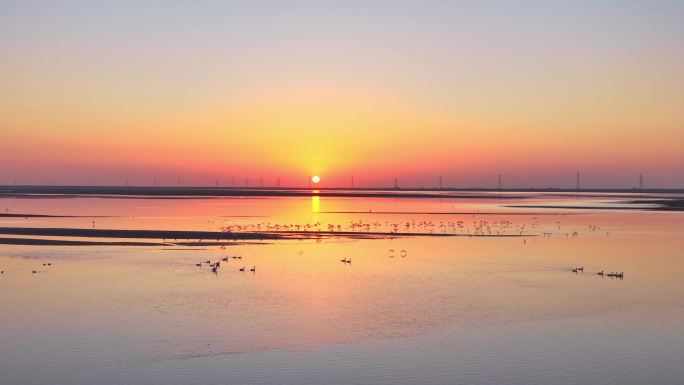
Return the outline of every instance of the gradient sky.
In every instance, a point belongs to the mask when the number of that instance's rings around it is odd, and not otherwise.
[[[243,183],[248,176],[254,186],[262,176],[266,185],[280,177],[283,185],[303,185],[308,175],[320,174],[324,185],[347,185],[352,174],[359,186],[390,185],[396,176],[402,186],[434,186],[440,174],[446,186],[493,186],[501,173],[506,186],[572,187],[579,170],[585,187],[634,187],[641,172],[650,187],[684,187],[684,2],[646,1],[410,1],[318,1],[44,1],[0,1],[0,183],[63,184],[152,184],[153,177],[161,184],[184,184]]]

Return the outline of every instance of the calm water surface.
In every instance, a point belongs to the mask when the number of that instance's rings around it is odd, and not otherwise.
[[[527,196],[464,199],[253,198],[189,199],[54,198],[1,198],[2,212],[82,216],[67,218],[0,218],[1,227],[59,227],[117,229],[218,230],[230,225],[255,231],[274,224],[367,229],[384,232],[396,229],[414,232],[502,235],[524,234],[530,237],[416,237],[372,239],[337,239],[266,242],[245,245],[188,247],[36,246],[0,245],[0,357],[0,384],[582,384],[682,384],[684,369],[684,213],[609,209],[619,198],[603,196]],[[243,257],[225,262],[217,274],[195,264],[209,259],[215,261],[229,254]],[[588,206],[607,209],[515,208],[510,205]],[[597,276],[599,270],[625,272],[623,280]],[[256,273],[238,271],[242,267],[256,267]],[[572,273],[571,268],[582,266],[585,272]],[[351,265],[339,260],[351,257]]]

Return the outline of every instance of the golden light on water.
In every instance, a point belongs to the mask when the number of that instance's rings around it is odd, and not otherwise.
[[[315,194],[312,198],[311,202],[312,204],[312,212],[315,213],[319,213],[320,211],[320,196],[316,195]],[[318,191],[314,189],[314,193],[318,193]]]

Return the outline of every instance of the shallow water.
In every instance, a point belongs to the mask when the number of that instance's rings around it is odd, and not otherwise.
[[[186,247],[36,246],[0,245],[0,310],[0,384],[309,384],[450,383],[475,384],[679,384],[684,376],[684,282],[684,212],[613,210],[634,197],[543,195],[531,197],[496,194],[489,197],[431,199],[302,197],[294,198],[133,199],[111,198],[1,198],[0,210],[10,213],[82,216],[66,218],[0,218],[1,227],[59,227],[112,229],[219,230],[228,227],[256,231],[272,226],[305,226],[386,232],[401,229],[422,233],[509,235],[523,233],[527,237],[387,237],[372,239],[287,240],[246,245]],[[198,261],[215,260],[227,255],[242,255],[242,260],[228,259],[216,275]],[[607,209],[515,208],[510,205],[588,206]],[[625,272],[624,280],[597,276],[599,270]],[[256,267],[256,273],[238,271],[242,267]],[[582,266],[585,272],[572,273],[571,268]],[[351,265],[339,260],[351,257]]]

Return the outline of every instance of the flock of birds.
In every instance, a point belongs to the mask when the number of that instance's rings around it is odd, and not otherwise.
[[[231,259],[238,260],[242,260],[242,255],[234,255],[232,256],[224,256],[221,260],[213,262],[210,260],[203,261],[195,264],[195,266],[200,267],[204,266],[206,264],[210,268],[213,273],[218,273],[221,266],[221,262],[227,262]],[[256,266],[254,266],[248,270],[253,273],[256,273]],[[245,272],[246,270],[245,266],[243,266],[238,269],[239,272]]]
[[[198,267],[208,266],[213,273],[217,273],[221,267],[221,262],[227,263],[230,259],[237,260],[242,260],[242,255],[234,255],[232,256],[224,256],[221,260],[213,262],[210,260],[202,261],[194,265]],[[595,274],[602,277],[608,277],[620,279],[624,279],[624,272],[609,272],[607,273],[602,270]],[[569,270],[576,274],[580,272],[584,273],[584,266],[572,268]],[[346,265],[351,265],[353,259],[345,257],[339,261]],[[403,249],[398,252],[400,257],[405,258],[408,254],[407,250]],[[395,257],[395,249],[389,249],[388,251],[390,259]],[[41,264],[44,267],[52,267],[52,262],[46,262]],[[256,266],[254,264],[248,271],[256,274]],[[244,266],[238,268],[238,272],[247,272],[246,267]],[[40,271],[33,269],[32,274],[38,273]],[[0,274],[5,274],[5,270],[0,270]],[[302,251],[298,252],[301,256]]]
[[[319,222],[300,224],[280,224],[268,222],[264,222],[249,224],[223,224],[219,226],[220,231],[228,232],[315,232],[339,233],[343,232],[366,233],[386,233],[390,234],[403,233],[448,234],[481,235],[504,235],[509,234],[526,235],[531,230],[536,228],[540,223],[536,217],[528,224],[516,224],[508,220],[500,220],[492,221],[484,220],[466,221],[462,220],[452,221],[445,221],[415,220],[397,222],[383,221],[365,221],[361,220],[353,221],[343,224],[324,224]]]
[[[517,235],[522,236],[539,235],[549,239],[553,236],[574,237],[580,236],[578,231],[564,232],[561,221],[542,224],[538,217],[534,216],[529,223],[515,223],[509,220],[454,220],[450,221],[410,220],[396,222],[386,221],[375,221],[353,220],[346,223],[329,223],[325,224],[319,221],[313,223],[295,224],[281,224],[269,222],[264,222],[245,224],[229,223],[226,219],[220,223],[209,219],[208,223],[217,225],[220,231],[234,233],[251,233],[255,232],[278,233],[324,233],[333,235],[337,233],[377,233],[390,235],[395,234],[445,234],[478,236]],[[594,234],[602,229],[599,225],[589,224],[587,229]],[[539,232],[542,227],[548,230]]]
[[[237,260],[242,260],[242,255],[234,255],[232,256],[224,256],[221,260],[213,262],[210,260],[202,261],[194,265],[198,267],[208,266],[213,273],[217,273],[221,267],[221,262],[227,263],[230,259]],[[606,273],[602,270],[596,273],[599,276],[604,277],[604,276],[613,278],[622,279],[624,278],[624,272],[610,272]],[[352,264],[352,258],[345,257],[339,261],[347,266]],[[584,273],[585,268],[583,266],[570,269],[570,271],[576,274],[580,272]],[[408,254],[407,250],[403,249],[398,252],[400,257],[405,258]],[[395,249],[389,249],[388,251],[390,259],[395,257]],[[245,272],[247,267],[243,266],[237,269],[240,272]],[[256,273],[256,266],[254,265],[249,270],[249,272]],[[299,251],[299,255],[303,255],[303,251]],[[36,273],[35,269],[32,273]],[[5,272],[1,271],[0,274]]]
[[[230,259],[237,260],[242,260],[242,255],[234,255],[232,256],[224,256],[221,260],[213,262],[210,260],[202,261],[194,265],[198,267],[208,266],[213,273],[217,273],[221,267],[221,262],[227,263]],[[604,277],[604,276],[613,278],[622,279],[624,278],[624,272],[610,272],[606,273],[602,270],[596,273],[599,276]],[[339,261],[347,266],[352,264],[352,258],[345,257]],[[571,268],[570,271],[576,274],[580,272],[584,273],[585,268],[582,266],[580,267]],[[398,251],[400,257],[405,258],[408,254],[407,250],[402,249]],[[390,259],[395,257],[395,249],[389,249],[388,251]],[[253,273],[256,273],[256,266],[254,265],[248,270]],[[238,269],[239,272],[245,272],[246,270],[245,266],[243,266]],[[303,251],[299,251],[299,255],[303,255]]]
[[[50,262],[49,262],[42,263],[42,266],[45,267],[51,267],[52,265],[52,263]],[[31,269],[32,274],[36,274],[40,272],[41,271],[33,269],[32,271]],[[0,274],[5,274],[5,270],[0,270]]]
[[[400,257],[405,258],[408,254],[407,250],[403,249],[399,251],[399,253]],[[389,256],[390,258],[394,258],[395,254],[394,256],[395,250],[393,249],[389,249],[388,252],[389,252]]]
[[[213,273],[217,273],[221,267],[221,262],[227,263],[230,259],[238,260],[242,260],[243,257],[240,255],[235,255],[231,256],[226,256],[222,258],[218,261],[213,262],[210,260],[202,261],[194,264],[195,266],[200,267],[206,266],[210,268]],[[339,261],[346,265],[351,265],[353,259],[345,257]],[[399,251],[399,257],[405,258],[408,254],[407,250],[403,249]],[[390,258],[394,258],[395,249],[388,250]],[[256,273],[256,266],[254,265],[248,270],[253,273]],[[243,266],[238,269],[239,272],[245,272],[246,268]],[[299,251],[299,255],[303,255],[303,251]]]
[[[605,276],[613,278],[623,279],[624,277],[624,272],[614,272],[604,273],[604,269],[596,273],[599,276],[603,277]],[[584,266],[580,267],[572,268],[571,271],[577,274],[579,272],[584,272]]]

